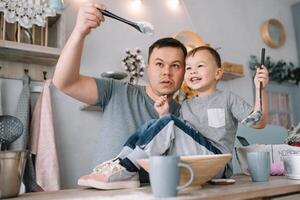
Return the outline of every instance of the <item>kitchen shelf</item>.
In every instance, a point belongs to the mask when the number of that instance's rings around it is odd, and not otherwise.
[[[224,71],[223,76],[221,80],[226,81],[232,80],[238,78],[244,77],[243,65],[241,64],[234,63],[230,62],[224,62],[223,61],[222,66],[224,69]]]
[[[21,62],[31,64],[37,64],[49,66],[54,66],[56,63],[60,54],[61,50],[58,48],[48,47],[44,46],[21,43],[13,42],[15,41],[0,40],[0,59],[5,60],[17,62]]]
[[[228,72],[224,72],[223,76],[221,80],[226,81],[232,80],[238,78],[244,77],[245,76],[238,73]]]

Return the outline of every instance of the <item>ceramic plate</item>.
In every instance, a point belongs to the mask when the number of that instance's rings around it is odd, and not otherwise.
[[[23,43],[32,44],[33,42],[32,35],[30,31],[29,30],[22,27],[21,26],[20,33],[20,42]],[[15,41],[19,40],[18,39],[18,28],[16,31],[15,37]]]

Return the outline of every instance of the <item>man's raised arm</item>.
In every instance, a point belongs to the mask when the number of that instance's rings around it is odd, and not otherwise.
[[[53,84],[60,90],[70,96],[80,101],[88,104],[92,104],[96,103],[98,95],[96,83],[94,79],[90,77],[80,75],[80,66],[82,51],[84,43],[85,37],[89,34],[91,30],[99,26],[104,19],[100,12],[96,8],[105,9],[105,6],[102,4],[88,4],[83,6],[79,9],[76,23],[75,27],[62,51],[58,61],[56,67],[53,78]]]

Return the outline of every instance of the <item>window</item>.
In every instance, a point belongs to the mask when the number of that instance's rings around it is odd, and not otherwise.
[[[293,125],[297,123],[297,115],[299,115],[296,109],[296,103],[295,99],[297,98],[297,90],[299,90],[298,86],[287,84],[270,83],[269,86],[268,90],[269,110],[269,124],[276,125],[284,127],[288,129]]]
[[[291,111],[290,107],[290,100],[289,102],[290,97],[289,94],[285,93],[275,92],[269,92],[269,124],[278,125],[282,126],[286,128],[287,128],[291,127],[293,114]]]

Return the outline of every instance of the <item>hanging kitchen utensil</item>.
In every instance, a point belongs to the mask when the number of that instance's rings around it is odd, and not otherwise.
[[[7,150],[9,144],[10,144],[16,140],[22,135],[24,127],[22,123],[18,118],[8,115],[4,115],[0,116],[0,137],[1,151],[3,150]]]
[[[259,85],[259,110],[256,111],[252,113],[243,120],[242,121],[241,123],[247,126],[251,126],[256,124],[261,119],[262,115],[262,82],[260,82]],[[264,65],[265,57],[265,48],[262,48],[261,55],[261,62],[260,69],[262,69],[262,65]]]
[[[102,10],[98,8],[99,11],[105,16],[110,17],[117,20],[129,25],[133,27],[142,33],[149,35],[153,35],[154,34],[154,30],[153,25],[148,22],[145,21],[133,22],[118,16],[106,10]]]

